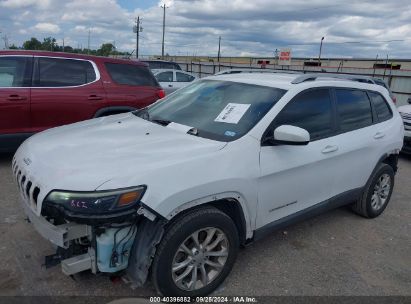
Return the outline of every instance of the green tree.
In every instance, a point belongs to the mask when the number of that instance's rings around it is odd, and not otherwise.
[[[106,44],[102,44],[102,46],[97,50],[96,54],[100,56],[106,56],[106,57],[110,55],[115,49],[114,45],[111,43],[104,43]]]
[[[58,46],[56,44],[56,39],[51,37],[48,37],[43,39],[43,43],[41,45],[41,49],[43,50],[50,51],[54,51],[56,47],[58,50]]]
[[[31,39],[24,42],[23,45],[23,49],[28,50],[41,50],[42,48],[42,43],[38,40],[36,38],[32,37]]]

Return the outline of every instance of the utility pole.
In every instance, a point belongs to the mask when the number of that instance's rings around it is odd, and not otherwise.
[[[218,62],[220,62],[220,58],[221,52],[220,54],[221,46],[221,36],[219,36],[219,40],[218,51],[218,59],[217,57]]]
[[[62,41],[63,43],[62,48],[62,52],[66,51],[65,50],[65,42],[64,37]]]
[[[140,17],[138,16],[135,21],[136,25],[134,26],[133,30],[136,34],[136,59],[138,59],[139,55],[139,34],[142,30],[141,24]]]
[[[89,27],[88,36],[88,48],[87,53],[90,54],[90,42],[91,30]]]
[[[320,44],[319,57],[319,62],[318,66],[321,66],[321,58],[322,48],[324,37],[322,37],[321,40]]]
[[[166,9],[166,5],[165,3],[161,6],[163,9],[163,26],[162,43],[162,59],[164,59],[164,47],[165,31],[165,21]]]

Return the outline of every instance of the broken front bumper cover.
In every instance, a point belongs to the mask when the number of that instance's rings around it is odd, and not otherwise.
[[[39,234],[57,246],[64,248],[68,248],[71,240],[78,239],[84,237],[91,237],[92,233],[92,227],[84,224],[80,224],[72,222],[60,225],[54,225],[46,220],[43,216],[37,216],[23,201],[23,206],[26,214],[36,230]]]

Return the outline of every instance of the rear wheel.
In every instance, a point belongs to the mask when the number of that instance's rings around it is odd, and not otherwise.
[[[232,219],[224,213],[215,208],[208,207],[199,209],[189,213],[177,221],[169,228],[159,246],[153,262],[152,278],[158,292],[167,296],[203,296],[209,294],[220,285],[230,272],[237,256],[239,245],[238,233]]]
[[[390,200],[394,185],[394,172],[393,168],[389,164],[381,163],[378,167],[374,174],[372,178],[366,186],[364,191],[361,197],[352,207],[353,211],[362,216],[369,218],[374,218],[380,215],[384,211]]]

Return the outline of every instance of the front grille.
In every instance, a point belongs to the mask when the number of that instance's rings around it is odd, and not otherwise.
[[[23,168],[19,166],[18,162],[15,159],[12,164],[12,168],[16,181],[20,193],[23,198],[30,206],[33,210],[37,210],[38,197],[41,191],[40,186],[36,184],[36,183]]]
[[[411,114],[400,112],[401,117],[406,120],[411,120]]]

